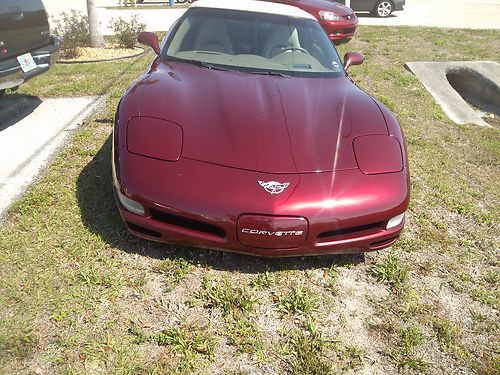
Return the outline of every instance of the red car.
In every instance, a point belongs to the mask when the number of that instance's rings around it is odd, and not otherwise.
[[[334,47],[314,17],[298,8],[249,0],[229,1],[199,0],[185,12],[160,45],[154,33],[141,33],[138,41],[152,47],[157,55],[144,75],[131,86],[121,100],[116,113],[113,138],[113,178],[118,207],[126,226],[133,234],[150,240],[266,256],[283,256],[357,252],[382,249],[395,242],[404,226],[404,214],[409,204],[409,175],[403,135],[396,119],[384,106],[357,87],[345,73],[349,66],[362,63],[363,57],[357,53],[347,53],[342,64]]]
[[[265,0],[279,3],[286,4],[298,7],[304,10],[312,15],[316,18],[323,28],[332,42],[339,44],[349,41],[355,35],[358,23],[358,18],[351,8],[339,3],[328,0]]]

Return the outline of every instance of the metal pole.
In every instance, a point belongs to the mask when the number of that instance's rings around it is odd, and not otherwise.
[[[174,6],[174,0],[169,0],[169,6],[172,7]]]
[[[349,7],[350,7],[350,2],[352,1],[348,0],[345,0],[345,5]]]

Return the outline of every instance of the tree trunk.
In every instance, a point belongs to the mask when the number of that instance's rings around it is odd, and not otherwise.
[[[87,6],[89,26],[91,47],[96,48],[104,46],[104,40],[100,30],[100,27],[95,6],[95,0],[87,0]]]

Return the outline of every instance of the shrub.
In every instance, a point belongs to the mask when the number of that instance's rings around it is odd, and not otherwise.
[[[78,54],[77,48],[91,45],[90,44],[90,34],[88,24],[88,17],[77,11],[72,10],[69,14],[65,12],[61,13],[60,18],[53,18],[53,33],[62,43],[62,56],[69,58],[76,57]]]
[[[136,5],[136,1],[134,0],[119,0],[119,5],[121,6],[123,1],[123,6],[127,7],[129,5],[133,7],[137,6]]]
[[[129,22],[121,18],[111,20],[110,25],[114,32],[114,37],[117,43],[121,46],[127,48],[133,48],[137,42],[137,38],[140,32],[144,31],[146,26],[144,23],[139,23],[137,15],[133,15]]]

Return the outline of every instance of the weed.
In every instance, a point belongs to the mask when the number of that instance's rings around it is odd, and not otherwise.
[[[328,278],[327,280],[327,284],[328,288],[332,291],[333,294],[337,294],[338,291],[337,282],[339,275],[339,271],[337,265],[333,265],[325,269],[325,274]]]
[[[436,317],[432,319],[432,327],[436,334],[438,340],[440,344],[441,350],[446,351],[452,351],[456,349],[457,343],[458,338],[460,334],[460,329],[458,325],[444,318]]]
[[[281,311],[289,315],[294,314],[303,314],[307,315],[317,311],[318,306],[317,299],[309,290],[304,287],[303,283],[297,283],[288,293],[280,297],[278,307]]]
[[[226,280],[218,283],[212,283],[206,280],[205,280],[200,291],[199,291],[195,297],[196,300],[206,302],[210,306],[221,308],[225,315],[239,314],[250,312],[257,300],[257,299],[251,295],[249,291],[242,287],[233,287],[230,282]]]
[[[274,281],[274,277],[267,269],[266,271],[259,273],[255,279],[251,282],[252,287],[263,289],[266,288],[270,288]]]
[[[411,350],[414,347],[422,344],[424,337],[420,327],[416,326],[411,326],[407,328],[402,330],[401,335],[404,345],[407,350]]]
[[[373,266],[371,270],[374,275],[378,278],[378,280],[390,286],[392,290],[396,293],[400,293],[406,288],[408,279],[409,268],[401,265],[397,258],[391,254],[382,262],[378,263]]]
[[[190,372],[199,367],[200,363],[199,359],[200,355],[209,360],[213,359],[214,354],[215,342],[209,333],[202,330],[196,326],[190,326],[181,328],[177,327],[170,328],[155,334],[147,333],[133,325],[129,330],[130,334],[134,336],[136,344],[149,343],[161,346],[166,346],[180,359],[179,363],[175,366],[176,370],[182,372]]]
[[[156,270],[166,276],[166,282],[168,290],[172,290],[176,286],[186,277],[190,270],[192,265],[190,261],[185,258],[180,257],[178,258],[166,258],[157,266]]]
[[[306,334],[297,330],[296,331],[292,331],[285,345],[285,352],[292,358],[289,360],[291,372],[297,374],[327,374],[332,372],[332,366],[325,358],[325,352],[329,344],[329,340],[325,340],[321,332],[318,332],[314,335]]]
[[[256,323],[247,319],[237,319],[228,323],[227,332],[231,343],[237,347],[240,352],[249,353],[253,353],[257,351],[262,350],[263,344],[259,337],[260,333]]]
[[[362,363],[361,359],[363,352],[360,348],[353,346],[344,346],[340,343],[340,339],[333,340],[326,338],[313,321],[309,320],[306,324],[307,333],[296,329],[289,332],[285,342],[281,344],[277,351],[287,357],[291,372],[295,374],[319,374],[342,373],[351,370],[357,369]]]
[[[421,345],[423,343],[424,337],[422,330],[417,326],[409,326],[409,327],[401,329],[399,333],[400,344],[399,348],[391,352],[390,356],[398,368],[406,369],[410,369],[421,372],[426,371],[431,365],[420,356],[416,356],[413,352],[414,347]]]

